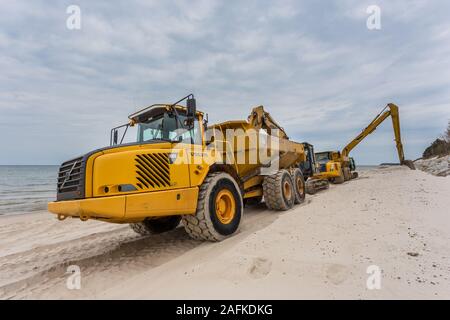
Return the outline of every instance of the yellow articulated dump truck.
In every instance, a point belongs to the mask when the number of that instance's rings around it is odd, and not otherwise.
[[[382,110],[369,124],[366,128],[346,145],[341,151],[329,151],[316,153],[316,159],[320,167],[320,175],[322,178],[326,178],[335,183],[342,183],[358,176],[357,172],[355,172],[356,166],[353,158],[349,156],[350,151],[354,149],[358,144],[370,134],[373,133],[380,124],[389,117],[391,117],[393,127],[396,146],[399,160],[399,164],[407,166],[411,169],[415,170],[414,163],[410,160],[405,160],[403,146],[401,139],[399,112],[398,106],[392,103],[388,103]]]
[[[305,199],[305,184],[299,165],[305,161],[305,152],[302,144],[291,141],[283,130],[261,106],[254,108],[247,120],[225,122],[209,126],[203,112],[197,111],[195,97],[191,94],[173,104],[156,104],[130,115],[128,123],[111,130],[110,146],[96,150],[62,164],[59,169],[57,187],[57,200],[48,204],[49,211],[57,215],[58,219],[63,220],[68,217],[75,217],[84,220],[93,219],[115,223],[129,223],[133,230],[142,235],[165,232],[175,228],[182,222],[187,232],[193,239],[219,241],[235,233],[238,229],[243,214],[244,204],[253,204],[261,202],[263,197],[268,208],[275,210],[288,210]],[[134,142],[123,143],[127,130],[132,127],[138,132]],[[179,105],[186,100],[186,106]],[[121,129],[125,132],[118,136]]]

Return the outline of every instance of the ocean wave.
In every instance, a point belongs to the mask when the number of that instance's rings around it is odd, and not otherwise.
[[[56,197],[56,190],[58,166],[0,166],[0,215],[7,215],[21,213],[25,213],[46,210],[48,201],[53,201]]]

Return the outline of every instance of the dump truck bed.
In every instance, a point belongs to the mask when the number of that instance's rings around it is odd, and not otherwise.
[[[238,173],[242,177],[250,174],[262,166],[270,166],[265,160],[261,148],[266,148],[270,155],[279,153],[278,166],[281,169],[293,167],[306,160],[306,156],[303,144],[295,142],[283,137],[272,140],[265,130],[255,127],[247,121],[237,120],[218,123],[208,128],[221,131],[221,137],[215,141],[216,147],[221,148],[226,154],[226,150],[234,150],[233,155]],[[220,147],[218,143],[224,143]],[[238,161],[241,159],[245,159],[245,161]]]

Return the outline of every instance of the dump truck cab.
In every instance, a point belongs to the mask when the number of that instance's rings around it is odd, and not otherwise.
[[[174,213],[194,213],[199,183],[207,173],[207,167],[202,167],[202,163],[196,164],[190,157],[195,156],[190,152],[194,144],[201,149],[204,144],[204,128],[203,113],[178,105],[158,104],[146,108],[137,113],[130,115],[128,124],[111,129],[111,146],[95,150],[62,164],[58,173],[57,201],[49,203],[49,211],[58,214],[60,219],[70,216],[78,217],[83,220],[96,219],[112,222],[127,222],[138,221],[148,216],[163,216]],[[130,127],[137,127],[137,135],[134,142],[121,144]],[[124,134],[119,137],[119,128],[125,128]]]

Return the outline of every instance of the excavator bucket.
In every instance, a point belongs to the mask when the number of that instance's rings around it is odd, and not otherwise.
[[[411,170],[415,170],[416,169],[413,161],[411,160],[404,160],[401,164],[406,166],[410,168]]]

